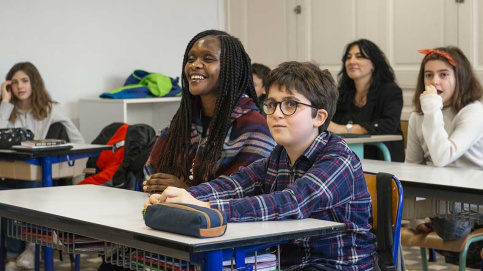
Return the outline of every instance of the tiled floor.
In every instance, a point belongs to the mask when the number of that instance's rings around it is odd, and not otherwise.
[[[420,251],[418,247],[403,247],[404,254],[407,270],[411,271],[415,271],[422,270],[421,266],[420,257]],[[81,254],[81,270],[86,271],[95,271],[101,262],[101,258],[96,254]],[[439,270],[447,271],[458,270],[458,266],[444,263],[444,257],[438,254],[437,255],[437,262],[429,262],[429,270],[441,271]],[[64,260],[60,262],[58,255],[56,255],[54,264],[56,271],[69,271],[74,270],[70,263],[69,256],[64,252]],[[467,270],[481,270],[479,269],[475,269],[467,268]]]
[[[84,271],[96,271],[101,263],[102,263],[102,261],[101,257],[96,254],[92,253],[94,254],[81,254],[81,264],[81,268],[80,269]],[[63,261],[60,260],[56,251],[54,258],[54,270],[57,271],[72,271],[74,270],[74,266],[71,262],[68,254],[64,252],[63,255]],[[39,269],[43,271],[43,268]]]
[[[421,264],[420,247],[411,247],[403,246],[403,251],[407,270],[414,271],[422,270]],[[442,270],[447,271],[454,270],[458,270],[458,266],[450,264],[446,264],[444,261],[444,257],[436,253],[437,262],[428,262],[428,270]],[[481,270],[477,269],[467,268],[467,270]]]

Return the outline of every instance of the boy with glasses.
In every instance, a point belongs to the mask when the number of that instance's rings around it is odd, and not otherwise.
[[[261,159],[229,176],[222,176],[210,182],[191,187],[187,190],[169,187],[160,195],[152,195],[146,205],[162,202],[177,202],[193,204],[225,211],[230,222],[258,221],[314,218],[345,223],[347,231],[330,235],[298,239],[293,243],[282,245],[281,258],[283,270],[373,270],[375,257],[375,236],[370,232],[372,220],[371,211],[371,203],[360,161],[341,138],[326,131],[328,125],[334,113],[338,96],[334,81],[328,71],[321,71],[314,63],[285,62],[270,73],[267,84],[267,99],[263,106],[271,133],[277,144],[268,158]]]

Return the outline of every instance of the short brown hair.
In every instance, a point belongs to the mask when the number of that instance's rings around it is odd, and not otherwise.
[[[292,91],[295,90],[307,98],[313,106],[319,109],[326,109],[328,116],[324,124],[319,128],[319,132],[326,130],[335,112],[338,98],[338,93],[334,79],[328,70],[321,70],[318,64],[311,62],[301,62],[291,61],[282,63],[275,69],[270,72],[267,81],[267,96],[270,88],[273,86],[280,88],[284,87],[288,93],[293,94]],[[316,110],[314,109],[313,117],[315,118],[316,114]]]
[[[262,64],[257,63],[253,63],[252,66],[252,73],[257,76],[262,80],[262,86],[266,88],[267,78],[271,70],[270,69],[270,68]]]
[[[413,99],[413,103],[416,112],[422,114],[421,104],[419,99],[421,94],[425,89],[424,78],[425,66],[428,61],[437,60],[443,61],[453,68],[455,76],[455,90],[451,98],[451,106],[455,113],[459,112],[460,110],[471,102],[480,100],[483,94],[483,89],[475,74],[471,64],[462,51],[457,46],[450,46],[446,47],[441,47],[435,49],[449,54],[454,61],[456,65],[452,66],[447,59],[437,54],[432,54],[424,58],[421,64],[415,93]]]

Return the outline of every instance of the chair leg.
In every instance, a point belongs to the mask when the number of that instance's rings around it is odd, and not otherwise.
[[[422,270],[424,271],[428,271],[428,262],[426,252],[426,248],[421,247],[420,249],[421,255]]]
[[[460,271],[464,271],[466,268],[466,263],[467,253],[471,244],[474,242],[481,241],[483,241],[483,236],[478,236],[470,238],[465,246],[464,250],[461,253],[460,251],[459,260],[459,269]],[[483,271],[483,267],[482,265],[482,269]]]
[[[466,263],[467,249],[463,250],[465,251],[460,252],[459,259],[459,270],[462,271],[466,270]]]

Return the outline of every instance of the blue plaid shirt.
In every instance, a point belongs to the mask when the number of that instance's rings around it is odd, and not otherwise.
[[[282,269],[287,270],[298,270],[310,266],[323,266],[339,270],[372,270],[375,258],[376,238],[371,232],[372,216],[371,211],[372,205],[360,161],[341,138],[328,132],[322,132],[294,163],[290,167],[286,150],[278,144],[267,158],[259,160],[229,176],[222,176],[210,182],[191,187],[188,191],[199,200],[210,201],[211,207],[226,212],[231,222],[239,222],[313,218],[344,223],[347,230],[342,233],[298,239],[293,243],[282,246]]]

